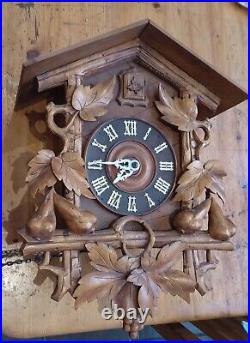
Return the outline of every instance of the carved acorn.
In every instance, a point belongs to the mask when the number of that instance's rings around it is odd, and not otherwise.
[[[61,216],[64,220],[68,227],[70,231],[77,234],[81,234],[95,231],[95,225],[97,221],[96,216],[89,211],[81,211],[73,204],[55,192],[54,193],[54,202],[56,210],[60,213]]]
[[[190,234],[196,231],[198,231],[202,229],[203,224],[203,220],[206,216],[208,213],[211,204],[211,200],[207,199],[200,204],[194,208],[190,209],[186,209],[182,210],[176,214],[173,220],[173,225],[176,230],[184,234]]]
[[[56,225],[56,218],[54,210],[53,197],[53,188],[46,196],[44,201],[40,206],[32,218],[28,221],[27,226],[28,231],[31,236],[37,239],[42,240],[49,240],[52,236],[53,232],[55,231]]]
[[[236,227],[235,225],[229,218],[225,217],[219,204],[212,198],[209,214],[208,232],[212,238],[220,240],[227,240],[234,235],[235,235],[236,231]]]

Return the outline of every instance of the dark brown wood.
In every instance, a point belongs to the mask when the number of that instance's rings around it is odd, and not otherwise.
[[[218,319],[202,321],[199,321],[191,322],[210,337],[215,340],[219,340],[238,341],[238,340],[242,341],[246,341],[248,340],[248,336],[241,323],[233,318],[228,318],[224,319]]]
[[[241,89],[237,85],[217,71],[206,62],[202,60],[193,53],[186,47],[182,45],[153,22],[150,19],[148,24],[143,31],[140,37],[141,40],[155,49],[168,60],[180,68],[193,78],[205,86],[213,93],[219,96],[221,101],[216,114],[223,112],[248,98],[246,92]]]
[[[105,50],[117,45],[130,41],[138,37],[145,28],[148,23],[148,20],[143,20],[141,21],[130,25],[124,28],[114,31],[113,34],[108,33],[103,35],[98,38],[87,40],[83,43],[80,43],[68,48],[63,49],[54,53],[51,53],[40,55],[25,63],[22,70],[18,91],[16,105],[16,109],[20,109],[30,101],[32,97],[36,97],[37,93],[36,86],[35,77],[42,74],[85,57]]]
[[[23,67],[16,103],[16,108],[23,107],[30,99],[34,100],[37,94],[37,87],[35,79],[37,76],[96,53],[103,51],[120,44],[139,38],[144,44],[148,45],[157,51],[164,57],[202,85],[204,85],[210,91],[218,96],[220,100],[220,104],[218,110],[214,113],[210,113],[210,117],[218,114],[234,106],[248,98],[246,92],[230,81],[223,76],[206,63],[196,56],[165,32],[157,27],[151,20],[145,20],[116,31],[109,33],[97,38],[58,52],[52,54],[42,55],[25,64]]]
[[[167,340],[174,341],[200,341],[200,340],[196,335],[191,332],[180,323],[173,323],[169,324],[162,324],[154,325],[153,327],[161,336]]]

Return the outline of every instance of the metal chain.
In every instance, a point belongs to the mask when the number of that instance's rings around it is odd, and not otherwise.
[[[11,261],[2,262],[2,267],[6,266],[19,265],[25,263],[29,263],[34,262],[39,264],[42,261],[44,254],[45,253],[41,252],[37,253],[34,257],[26,259],[23,258],[21,254],[19,249],[11,249],[13,250],[8,250],[2,251],[2,259],[18,256],[22,257],[15,260]],[[53,257],[61,257],[63,253],[62,252],[58,252],[55,256],[53,253]]]

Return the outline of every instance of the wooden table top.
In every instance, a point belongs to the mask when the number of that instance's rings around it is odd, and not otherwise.
[[[145,18],[150,18],[169,33],[242,87],[247,88],[247,11],[233,3],[157,3],[111,4],[77,3],[73,4],[39,3],[13,4],[3,4],[3,51],[5,56],[3,66],[3,159],[3,184],[5,197],[3,206],[4,222],[4,238],[7,230],[12,231],[26,222],[30,215],[31,207],[29,202],[25,183],[26,165],[36,151],[47,145],[46,134],[43,121],[45,101],[41,102],[32,117],[38,119],[37,128],[40,133],[39,138],[31,129],[32,123],[26,112],[32,112],[32,107],[18,112],[13,112],[22,63],[26,60],[27,50],[32,58],[39,51],[48,52],[71,45],[80,41]],[[214,290],[202,297],[196,292],[191,298],[191,305],[187,304],[181,299],[162,294],[159,307],[154,320],[149,320],[147,324],[201,320],[205,319],[232,316],[245,316],[247,312],[247,101],[234,108],[213,119],[212,142],[203,157],[220,159],[226,167],[227,172],[226,185],[226,202],[225,213],[237,224],[237,233],[233,240],[236,247],[234,252],[217,252],[220,263],[215,271],[209,273]],[[50,299],[54,286],[54,278],[46,277],[42,285],[38,286],[44,275],[33,281],[36,275],[37,267],[34,262],[3,268],[3,331],[5,335],[15,337],[37,337],[120,327],[122,323],[114,320],[106,321],[99,315],[97,302],[85,304],[75,312],[72,298],[68,293],[59,304]]]

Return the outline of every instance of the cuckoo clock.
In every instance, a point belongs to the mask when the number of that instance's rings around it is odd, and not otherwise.
[[[246,93],[185,48],[151,22],[147,20],[47,56],[40,56],[23,66],[16,106],[23,107],[41,97],[47,98],[47,126],[60,141],[53,150],[45,148],[37,152],[28,165],[26,181],[30,184],[30,195],[38,204],[37,209],[24,228],[19,230],[23,256],[41,255],[42,259],[38,269],[51,270],[56,275],[56,286],[52,298],[58,302],[68,291],[75,300],[76,310],[82,303],[101,299],[103,306],[111,307],[115,304],[123,308],[149,309],[149,315],[153,316],[157,309],[160,292],[179,297],[190,303],[195,290],[203,297],[209,289],[207,281],[207,270],[216,269],[217,260],[213,251],[220,250],[229,251],[235,249],[230,239],[236,233],[236,227],[223,213],[225,168],[216,159],[203,161],[200,152],[210,144],[211,118],[247,99]],[[134,339],[144,324],[127,316],[122,323],[124,328]],[[82,253],[87,255],[92,268],[87,274],[80,258]],[[55,266],[52,261],[59,252],[61,264]]]

